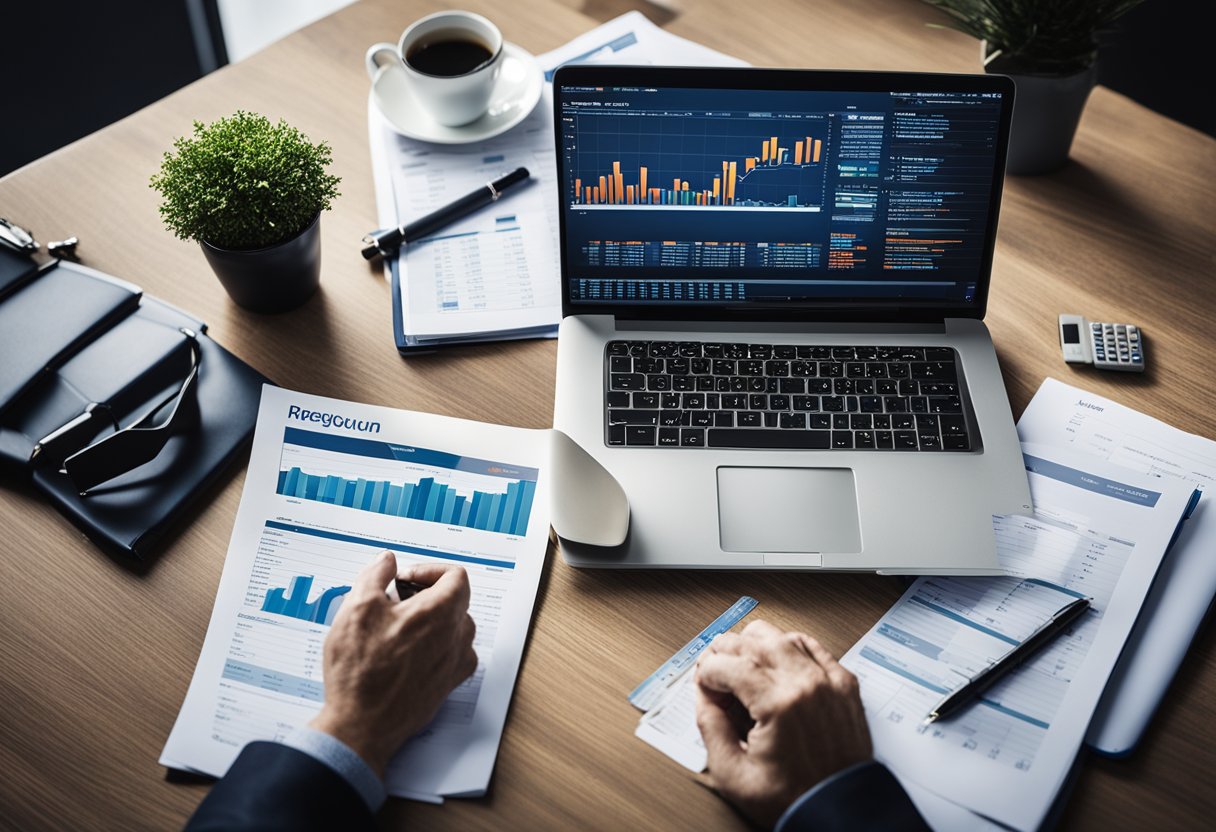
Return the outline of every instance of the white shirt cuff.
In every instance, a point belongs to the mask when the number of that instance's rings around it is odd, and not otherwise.
[[[332,769],[352,786],[373,813],[377,812],[386,800],[386,791],[380,779],[363,759],[347,745],[329,734],[305,726],[297,729],[280,742],[285,745],[310,755]]]

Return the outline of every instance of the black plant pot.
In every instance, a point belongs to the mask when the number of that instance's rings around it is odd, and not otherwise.
[[[1020,74],[1004,58],[999,57],[986,63],[985,70],[990,73],[1007,74],[1015,81],[1016,91],[1006,169],[1007,173],[1017,175],[1033,175],[1054,172],[1066,165],[1074,136],[1084,107],[1097,79],[1097,66],[1092,64],[1085,70],[1068,76],[1032,75]],[[982,57],[986,57],[987,45],[982,44]]]
[[[201,240],[202,251],[233,302],[248,310],[263,313],[284,312],[300,306],[314,294],[319,286],[321,246],[318,215],[301,233],[286,241],[266,248],[251,250],[235,250],[218,247]]]

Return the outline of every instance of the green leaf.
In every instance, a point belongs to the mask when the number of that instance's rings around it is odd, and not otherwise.
[[[313,144],[306,136],[283,121],[273,125],[265,116],[240,111],[209,125],[194,121],[192,137],[180,137],[173,142],[174,152],[163,154],[160,171],[149,182],[164,197],[159,212],[167,228],[182,239],[203,240],[226,249],[257,249],[284,241],[303,231],[320,211],[328,210],[338,194],[339,178],[325,172],[333,157],[327,142]]]

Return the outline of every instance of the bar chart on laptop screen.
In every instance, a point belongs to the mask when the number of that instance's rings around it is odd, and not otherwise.
[[[519,536],[527,533],[538,471],[501,462],[461,457],[428,449],[289,428],[285,432],[276,492],[283,496],[313,501],[365,512]]]
[[[567,183],[569,204],[590,210],[653,210],[657,209],[821,212],[828,197],[825,190],[831,134],[828,114],[784,114],[780,117],[732,111],[697,113],[633,109],[626,113],[580,112],[574,115],[579,143],[574,155],[574,171]]]

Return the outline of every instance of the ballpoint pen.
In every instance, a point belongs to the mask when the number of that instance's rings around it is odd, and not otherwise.
[[[961,686],[946,694],[926,717],[923,722],[925,726],[946,718],[955,713],[978,696],[1052,640],[1090,607],[1090,599],[1081,597],[1068,604],[1037,629],[1024,641],[1003,657],[982,670]]]
[[[404,601],[421,591],[427,589],[427,586],[422,584],[397,578],[394,583],[394,587],[397,595],[396,601]]]
[[[364,247],[361,252],[365,259],[371,260],[378,256],[391,256],[397,253],[401,245],[418,240],[498,200],[508,188],[528,179],[529,171],[522,166],[463,197],[413,222],[398,228],[373,231],[363,237]]]

